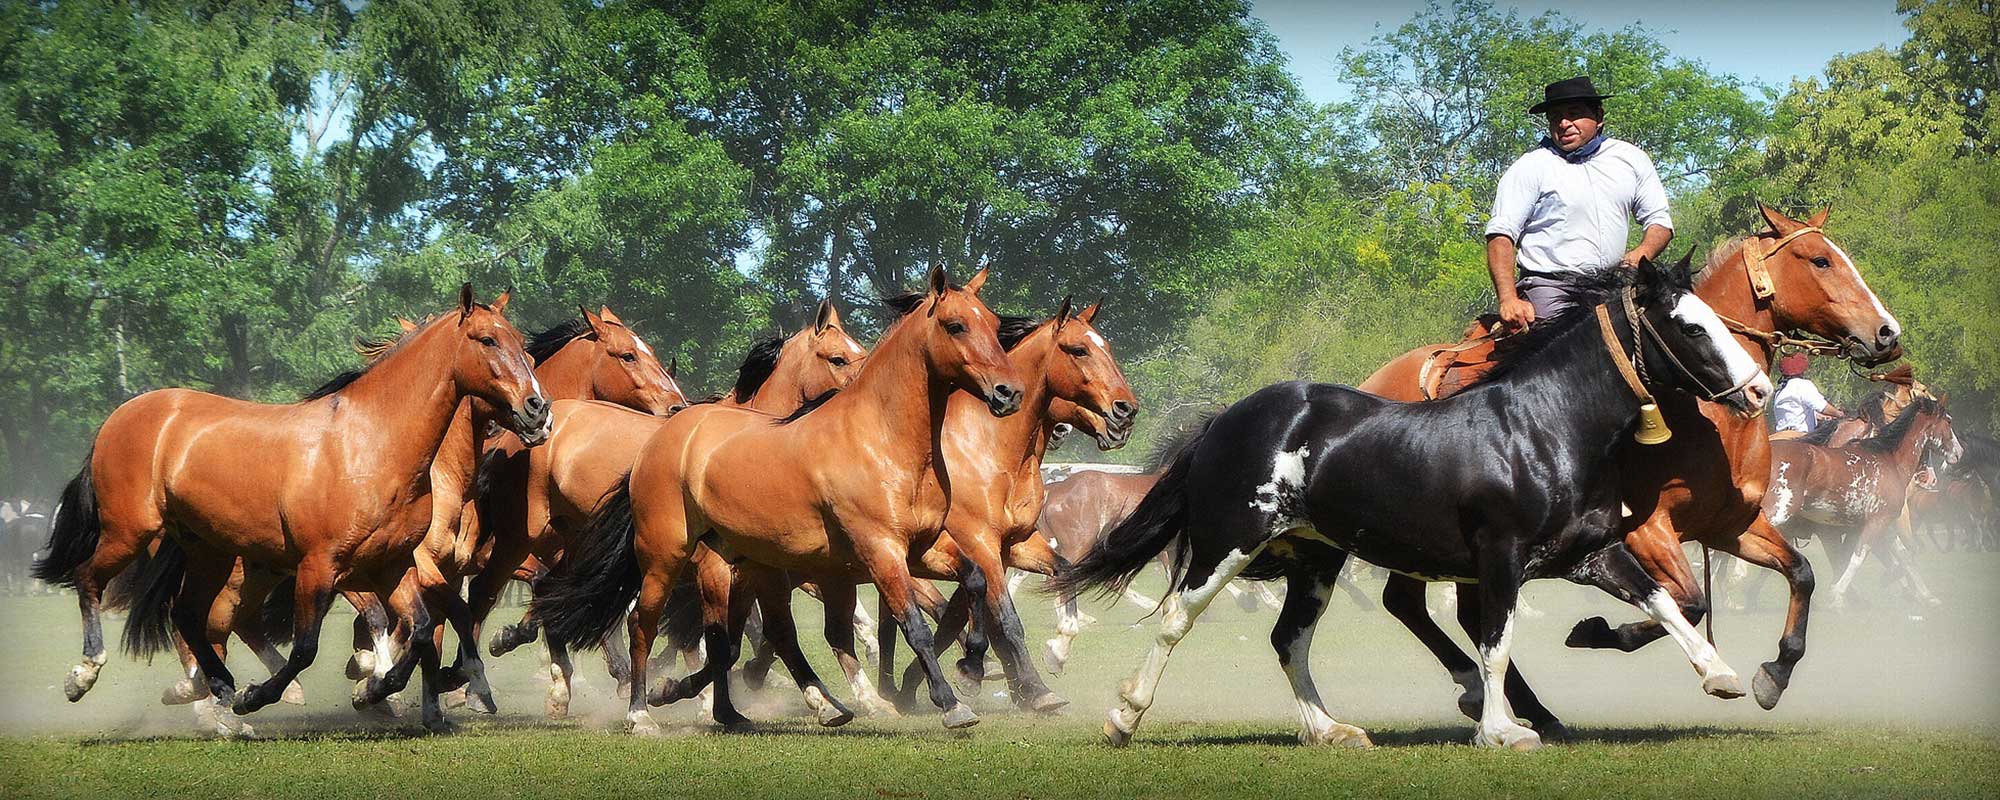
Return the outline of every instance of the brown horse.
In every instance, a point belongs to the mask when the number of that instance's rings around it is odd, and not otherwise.
[[[515,511],[489,511],[481,518],[495,525],[518,526],[518,530],[497,537],[504,542],[525,542],[525,551],[496,552],[473,585],[474,608],[483,617],[504,581],[517,579],[535,582],[546,565],[558,564],[598,502],[622,482],[648,437],[665,422],[665,417],[644,415],[601,403],[558,401],[553,410],[552,433],[548,445],[528,451],[522,509]],[[711,400],[716,404],[780,416],[853,380],[868,352],[848,334],[832,302],[821,302],[813,325],[788,337],[774,337],[757,343],[739,368],[737,381],[729,393]],[[550,641],[551,681],[546,709],[551,719],[567,716],[573,670],[565,647]],[[494,635],[490,650],[496,657],[537,639],[538,625],[531,614]],[[620,660],[612,669],[623,683],[625,666]],[[507,498],[495,494],[491,505],[499,505]]]
[[[1803,439],[1772,442],[1773,469],[1769,491],[1763,497],[1764,515],[1794,538],[1819,537],[1831,554],[1848,553],[1843,571],[1833,588],[1833,607],[1840,607],[1860,565],[1871,551],[1878,551],[1889,565],[1903,573],[1925,604],[1938,605],[1898,543],[1909,536],[1909,516],[1904,514],[1913,478],[1938,455],[1940,467],[1956,462],[1963,452],[1942,401],[1925,397],[1915,400],[1893,423],[1876,436],[1834,448]]]
[[[533,444],[547,435],[548,403],[536,382],[519,332],[503,318],[507,294],[490,306],[474,302],[469,284],[461,289],[458,313],[444,315],[405,337],[365,368],[339,377],[297,404],[268,406],[179,388],[148,392],[118,407],[101,427],[85,467],[66,489],[49,556],[37,568],[44,576],[77,588],[85,630],[84,662],[73,668],[64,688],[74,702],[94,684],[105,658],[99,612],[102,587],[156,538],[170,535],[181,576],[159,582],[179,589],[171,604],[172,622],[186,641],[204,641],[208,613],[240,558],[261,569],[295,573],[295,647],[283,668],[267,682],[236,692],[233,678],[213,647],[193,647],[211,694],[244,715],[274,702],[316,655],[320,624],[337,587],[359,588],[388,596],[410,566],[423,528],[396,524],[423,493],[429,466],[462,398],[475,396],[507,411],[502,420]],[[429,627],[424,607],[391,605],[417,630]],[[423,655],[426,686],[440,682],[436,651]],[[444,724],[427,691],[425,724]],[[134,616],[163,614],[163,604],[134,607]],[[165,647],[164,629],[153,640]]]
[[[695,406],[671,418],[646,444],[622,489],[599,507],[588,533],[549,577],[533,607],[547,635],[568,646],[594,645],[637,602],[628,624],[633,674],[627,717],[636,733],[658,731],[647,709],[646,662],[666,599],[698,543],[707,543],[728,560],[747,559],[820,578],[865,577],[890,597],[894,617],[926,665],[933,698],[951,728],[972,725],[978,717],[954,696],[930,652],[930,631],[914,609],[910,567],[942,533],[951,484],[940,445],[949,397],[961,388],[981,398],[995,417],[1013,414],[1021,405],[1020,381],[997,339],[998,317],[976,297],[987,276],[983,270],[962,289],[949,286],[942,271],[934,268],[926,295],[891,326],[850,387],[786,419],[719,405]],[[735,650],[713,629],[709,634],[709,655],[726,671]]]
[[[1622,445],[1626,504],[1632,513],[1626,544],[1650,574],[1668,589],[1692,622],[1707,613],[1707,601],[1680,545],[1694,540],[1785,576],[1791,588],[1791,601],[1777,659],[1763,664],[1752,682],[1758,702],[1768,710],[1778,702],[1805,647],[1805,630],[1813,582],[1810,564],[1758,511],[1770,473],[1769,435],[1761,422],[1737,418],[1722,406],[1679,395],[1660,407],[1675,437],[1659,446]],[[1769,368],[1781,345],[1809,345],[1872,365],[1900,357],[1900,327],[1863,280],[1851,259],[1823,232],[1826,210],[1804,223],[1760,205],[1770,231],[1725,242],[1701,275],[1695,293],[1725,319],[1737,339]],[[1481,706],[1476,665],[1431,620],[1423,602],[1423,583],[1414,577],[1392,574],[1384,591],[1383,604],[1424,643],[1465,689],[1459,704],[1470,716]],[[1414,401],[1426,398],[1418,380],[1435,354],[1451,349],[1441,345],[1414,349],[1379,369],[1360,388],[1387,398]],[[1570,646],[1632,650],[1666,635],[1663,627],[1649,621],[1612,628],[1599,616],[1579,623],[1569,637]],[[1508,674],[1507,693],[1514,709],[1540,730],[1555,730],[1561,723],[1536,698],[1517,667]],[[1446,386],[1467,384],[1488,367],[1472,349],[1448,360],[1470,366],[1441,382]],[[1460,622],[1478,619],[1477,591],[1460,587]],[[1801,333],[1824,340],[1814,344],[1790,338]]]

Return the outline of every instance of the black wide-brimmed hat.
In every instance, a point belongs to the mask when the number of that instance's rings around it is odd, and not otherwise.
[[[1579,76],[1550,84],[1545,87],[1543,101],[1534,105],[1527,112],[1531,114],[1541,114],[1552,106],[1563,102],[1577,100],[1601,100],[1615,95],[1599,94],[1589,77]]]

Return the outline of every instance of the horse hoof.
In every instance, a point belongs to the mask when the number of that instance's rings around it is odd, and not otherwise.
[[[163,705],[182,705],[194,702],[208,696],[205,688],[196,685],[194,680],[184,678],[165,689],[160,700]]]
[[[373,674],[375,666],[375,654],[371,651],[356,651],[350,656],[345,669],[347,678],[351,680],[362,680],[369,677]]]
[[[1542,740],[1536,732],[1523,726],[1513,725],[1492,733],[1481,728],[1474,738],[1475,746],[1520,751],[1531,751],[1542,747]]]
[[[1130,744],[1132,733],[1121,729],[1111,722],[1107,721],[1102,728],[1102,733],[1108,745],[1121,748]]]
[[[817,721],[820,726],[830,728],[842,726],[852,721],[855,717],[854,713],[848,709],[832,705],[828,705],[820,708],[817,713]]]
[[[1364,729],[1351,725],[1336,723],[1325,730],[1311,733],[1301,732],[1301,743],[1310,746],[1330,746],[1360,749],[1373,747],[1372,741]]]
[[[649,714],[640,713],[628,716],[628,732],[633,736],[656,737],[662,735],[662,729],[651,719]]]
[[[441,716],[423,722],[424,729],[434,735],[448,735],[458,733],[460,729],[458,725]]]
[[[1733,673],[1726,672],[1713,674],[1702,681],[1702,688],[1705,693],[1718,698],[1728,700],[1742,697],[1745,693],[1739,677]]]
[[[1789,670],[1780,667],[1774,662],[1763,664],[1752,679],[1753,694],[1758,705],[1765,710],[1772,710],[1780,701],[1789,681]]]
[[[977,724],[980,719],[965,703],[961,702],[956,704],[944,713],[943,724],[945,728],[955,730],[967,728]]]
[[[714,722],[723,733],[748,733],[754,731],[754,724],[752,720],[741,716],[736,716],[725,719],[719,719]]]
[[[1588,649],[1607,647],[1604,643],[1614,638],[1614,633],[1605,618],[1598,616],[1580,621],[1575,625],[1565,641],[1565,645],[1571,648]]]
[[[1563,741],[1570,739],[1570,734],[1565,725],[1558,720],[1551,719],[1540,723],[1533,724],[1533,728],[1544,742]]]
[[[1037,713],[1052,713],[1068,705],[1069,701],[1050,691],[1043,694],[1025,704],[1026,708]]]
[[[440,693],[438,697],[440,706],[447,709],[459,708],[467,705],[468,693],[466,689],[461,687]]]
[[[1045,664],[1050,674],[1059,676],[1063,673],[1066,659],[1058,652],[1057,640],[1052,639],[1045,642],[1044,658]]]
[[[68,674],[64,683],[64,692],[68,701],[74,703],[79,701],[94,685],[98,676],[98,668],[93,665],[76,665]]]

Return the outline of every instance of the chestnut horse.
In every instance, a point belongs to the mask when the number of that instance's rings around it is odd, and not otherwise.
[[[1694,540],[1785,576],[1791,588],[1791,601],[1777,659],[1763,664],[1752,681],[1758,703],[1767,710],[1777,704],[1803,651],[1813,578],[1809,563],[1758,510],[1771,471],[1768,434],[1762,422],[1737,418],[1720,405],[1674,395],[1660,405],[1674,438],[1656,447],[1622,443],[1629,548],[1652,577],[1666,587],[1691,621],[1706,615],[1708,602],[1680,544]],[[1730,241],[1718,249],[1701,275],[1695,293],[1723,317],[1735,337],[1770,369],[1780,346],[1811,345],[1871,365],[1900,358],[1900,325],[1882,305],[1845,252],[1823,230],[1826,210],[1803,223],[1760,205],[1770,231]],[[1460,709],[1471,716],[1481,704],[1476,665],[1429,617],[1418,578],[1392,574],[1384,591],[1383,604],[1425,644],[1464,688]],[[1386,364],[1359,386],[1362,390],[1391,399],[1422,400],[1419,373],[1443,345],[1416,349]],[[1632,650],[1666,635],[1663,627],[1648,620],[1613,629],[1599,616],[1579,623],[1569,637],[1570,646]],[[1507,693],[1514,709],[1541,731],[1560,730],[1560,720],[1540,703],[1516,668],[1508,676]],[[1459,587],[1461,626],[1479,618],[1477,590]],[[1474,376],[1455,381],[1462,385],[1484,373],[1485,365],[1462,370]],[[1825,341],[1811,344],[1791,337],[1802,333]],[[1454,360],[1477,362],[1469,353]]]
[[[658,732],[647,708],[646,662],[666,599],[698,543],[707,543],[728,560],[742,558],[819,577],[865,577],[890,597],[894,618],[926,665],[933,699],[951,729],[976,724],[977,716],[956,698],[930,653],[930,631],[915,609],[910,567],[939,537],[950,503],[950,481],[940,444],[950,395],[963,388],[981,398],[995,417],[1013,414],[1021,405],[1020,381],[997,339],[998,317],[976,297],[987,276],[983,270],[962,289],[949,286],[941,269],[933,269],[926,298],[891,326],[850,387],[783,420],[742,408],[701,404],[674,416],[648,440],[621,489],[600,505],[579,544],[550,575],[532,607],[547,635],[570,647],[595,644],[622,618],[627,618],[633,674],[627,718],[635,733]],[[727,669],[735,650],[713,629],[707,635],[709,656]]]
[[[534,376],[519,333],[503,316],[508,294],[490,306],[474,302],[469,283],[461,289],[458,313],[444,315],[407,336],[363,369],[341,376],[297,404],[268,406],[179,388],[150,391],[118,407],[101,426],[86,465],[65,490],[48,557],[36,566],[42,577],[76,588],[84,624],[84,662],[72,669],[64,687],[70,700],[79,700],[94,684],[105,658],[99,611],[102,587],[155,539],[169,535],[183,573],[171,605],[172,622],[186,641],[204,641],[207,615],[240,557],[255,568],[295,573],[294,647],[284,667],[268,681],[236,691],[234,679],[213,647],[193,647],[211,695],[245,715],[276,701],[293,679],[315,659],[322,619],[337,588],[361,588],[387,598],[407,570],[423,528],[395,524],[423,493],[428,468],[462,399],[476,396],[504,410],[503,422],[535,445],[547,435],[548,404]],[[390,601],[415,630],[428,629],[426,608]],[[426,686],[439,682],[436,651],[423,647]],[[427,691],[424,722],[433,727],[445,724]],[[135,606],[134,615],[159,615],[163,606]]]
[[[600,499],[619,486],[649,436],[663,424],[666,417],[648,416],[600,403],[557,401],[549,444],[528,452],[522,509],[481,515],[486,524],[517,526],[520,530],[496,537],[505,542],[523,541],[525,552],[497,552],[474,583],[475,609],[483,615],[492,605],[481,598],[497,597],[497,586],[512,578],[535,582],[544,565],[558,564]],[[729,393],[713,399],[712,403],[778,415],[792,412],[809,400],[846,385],[858,371],[868,351],[848,335],[833,303],[823,300],[813,325],[789,337],[774,337],[755,344],[739,369],[737,381]],[[566,647],[550,640],[551,680],[546,710],[551,719],[567,716],[572,668]],[[496,657],[537,639],[539,627],[532,613],[494,635],[490,650]],[[500,506],[506,499],[495,495],[489,506]],[[614,674],[629,668],[617,662]]]
[[[1897,420],[1875,436],[1840,446],[1828,446],[1808,440],[1773,441],[1771,487],[1762,500],[1764,515],[1794,538],[1818,537],[1836,559],[1846,563],[1833,588],[1832,604],[1839,609],[1858,568],[1870,552],[1878,549],[1887,564],[1905,575],[1924,603],[1938,605],[1898,542],[1909,537],[1909,516],[1904,513],[1913,478],[1938,455],[1937,467],[1956,463],[1963,451],[1942,401],[1922,396],[1903,409]]]

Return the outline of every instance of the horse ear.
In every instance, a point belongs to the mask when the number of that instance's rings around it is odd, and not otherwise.
[[[670,359],[670,363],[666,368],[667,375],[670,377],[677,377],[678,365],[678,356],[676,355]]]
[[[492,311],[497,314],[503,314],[511,298],[512,288],[510,287],[499,296],[490,306]]]
[[[1094,323],[1094,319],[1096,315],[1101,308],[1103,303],[1103,299],[1102,297],[1076,314],[1074,317],[1087,323]]]
[[[1785,234],[1800,227],[1801,223],[1760,202],[1759,209],[1762,216],[1776,233]]]
[[[928,293],[935,297],[943,294],[949,286],[948,278],[941,265],[934,265],[928,276],[927,283]]]
[[[407,318],[399,317],[397,319],[400,330],[405,333],[409,333],[415,331],[419,326],[417,323]]]
[[[1822,209],[1818,212],[1807,221],[1807,225],[1817,228],[1822,228],[1826,222],[1831,209],[1830,207]]]
[[[467,281],[462,284],[459,296],[460,314],[459,323],[462,325],[473,309],[475,303],[471,282]]]
[[[987,279],[990,271],[986,268],[981,268],[965,286],[965,291],[976,296],[980,291]]]
[[[822,333],[830,326],[838,325],[840,321],[837,311],[830,298],[824,298],[818,306],[816,313],[816,318],[814,330],[815,335]]]
[[[1692,245],[1677,262],[1673,271],[1673,277],[1677,285],[1684,291],[1693,291],[1693,283],[1691,263],[1694,250]]]
[[[1073,317],[1072,302],[1072,295],[1065,295],[1060,304],[1055,316],[1055,329],[1060,330],[1065,323]]]
[[[579,305],[578,309],[590,329],[592,337],[602,338],[601,331],[601,327],[604,321],[600,316],[589,311],[586,307]]]
[[[601,321],[622,326],[624,326],[623,320],[618,317],[606,306],[601,305],[598,314]]]

